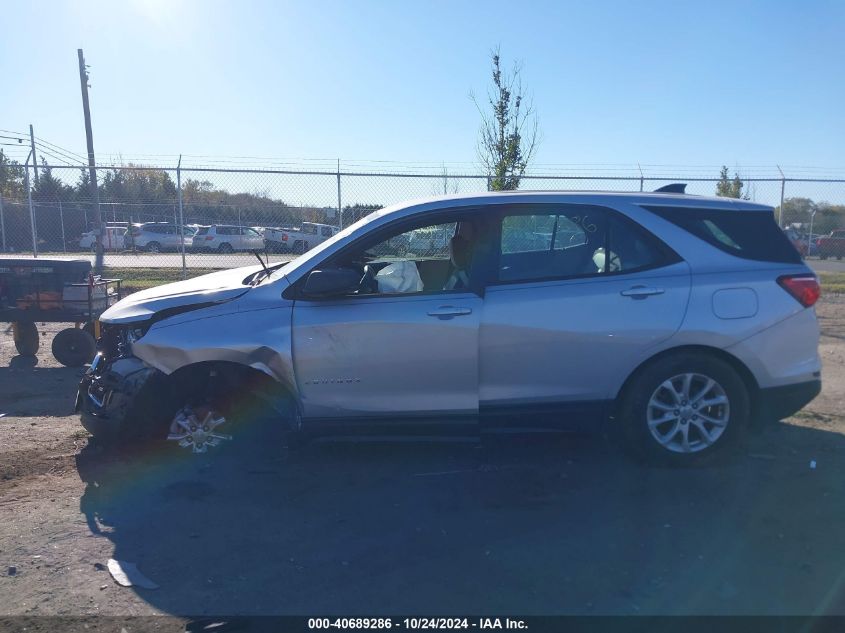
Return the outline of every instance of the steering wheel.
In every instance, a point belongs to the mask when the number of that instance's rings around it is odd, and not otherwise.
[[[359,293],[366,294],[375,294],[379,292],[378,283],[376,276],[377,270],[373,265],[368,264],[363,267],[363,275],[359,283]]]

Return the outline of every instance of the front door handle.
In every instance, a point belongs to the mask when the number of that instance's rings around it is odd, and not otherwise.
[[[472,312],[471,308],[450,306],[446,305],[428,311],[427,315],[442,318],[446,318],[451,317],[471,314]]]
[[[640,285],[629,288],[631,289],[621,291],[620,294],[623,296],[630,297],[634,299],[644,299],[650,296],[663,294],[665,290],[661,288],[642,286],[644,285]]]

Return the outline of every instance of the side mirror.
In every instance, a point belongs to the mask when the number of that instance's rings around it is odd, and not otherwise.
[[[348,268],[332,268],[323,270],[313,270],[308,277],[303,288],[303,294],[310,297],[325,298],[349,294],[359,288],[361,276],[359,272]]]

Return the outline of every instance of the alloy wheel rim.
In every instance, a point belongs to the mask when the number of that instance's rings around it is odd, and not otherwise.
[[[171,423],[167,439],[176,442],[180,447],[188,449],[195,454],[207,452],[208,448],[218,446],[223,440],[231,440],[233,436],[217,432],[217,427],[226,422],[226,418],[207,406],[194,408],[187,405],[177,412]]]
[[[675,453],[693,453],[702,451],[715,444],[725,431],[730,420],[730,403],[724,388],[714,378],[698,373],[685,373],[676,375],[664,381],[654,390],[647,404],[647,424],[652,437],[664,448]]]

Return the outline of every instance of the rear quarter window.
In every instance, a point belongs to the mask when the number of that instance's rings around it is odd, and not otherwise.
[[[645,209],[678,226],[715,247],[723,251],[744,259],[784,263],[801,263],[801,256],[787,236],[778,228],[772,211],[756,211],[654,206],[644,206]]]

